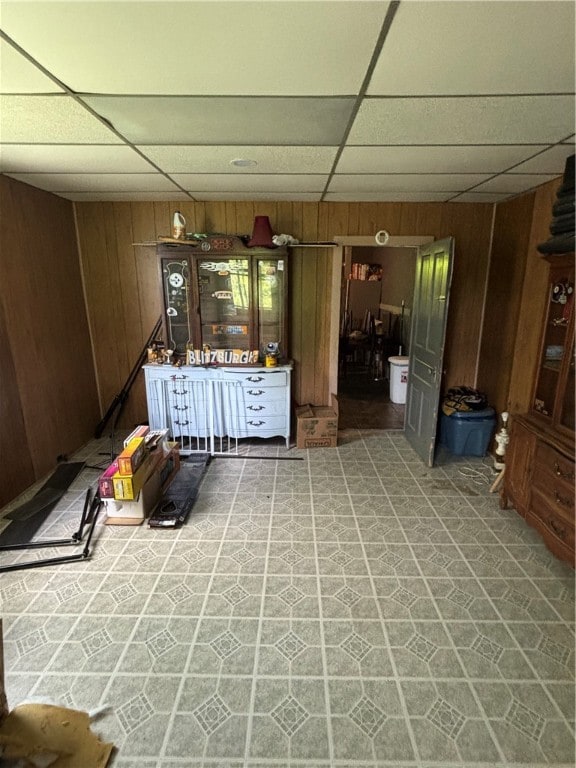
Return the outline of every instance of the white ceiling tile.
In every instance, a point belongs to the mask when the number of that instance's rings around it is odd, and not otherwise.
[[[336,168],[337,173],[493,173],[513,165],[545,148],[541,146],[465,146],[353,147],[344,148]]]
[[[556,175],[547,175],[541,174],[535,175],[525,174],[502,174],[478,186],[474,191],[483,192],[490,192],[505,193],[509,194],[523,192],[544,184],[556,178]]]
[[[8,175],[20,181],[48,191],[59,192],[88,192],[92,191],[101,192],[115,192],[170,191],[168,190],[179,191],[170,181],[160,174],[55,174],[9,173]]]
[[[393,5],[385,0],[269,0],[98,2],[1,0],[0,53],[0,157],[0,170],[65,196],[94,194],[96,199],[167,199],[191,199],[170,176],[188,175],[186,181],[203,200],[320,200],[343,194],[347,200],[461,200],[465,193],[494,201],[522,193],[515,188],[562,176],[566,156],[573,152],[574,119],[574,2],[556,2],[408,0]],[[387,11],[392,22],[373,73],[369,66]],[[257,160],[257,165],[246,169],[229,165],[234,156]],[[57,79],[78,93],[76,98],[58,91]],[[479,182],[506,173],[505,178],[491,181],[477,192]],[[364,82],[373,96],[359,103]],[[321,190],[329,177],[332,191],[323,199]],[[128,145],[140,145],[150,164]],[[493,188],[493,183],[510,185],[510,193]],[[468,183],[475,192],[459,193]],[[350,120],[360,106],[349,136]],[[91,115],[91,104],[102,117]],[[337,156],[336,176],[330,176]],[[521,182],[511,174],[525,174]]]
[[[455,192],[465,190],[489,178],[487,174],[434,174],[426,175],[414,174],[410,175],[400,174],[378,174],[359,176],[342,174],[333,176],[329,188],[329,192],[376,192],[380,191],[401,192]]]
[[[350,98],[252,98],[232,97],[228,98],[192,97],[118,97],[95,96],[86,98],[86,102],[100,115],[106,118],[125,137],[133,143],[148,144],[244,145],[249,144],[309,145],[340,145],[355,101]]]
[[[299,95],[344,94],[356,92],[361,84],[388,7],[388,2],[364,2],[360,0],[311,2],[14,2],[4,0],[2,4],[2,27],[18,43],[76,92],[108,93],[211,94],[295,94]]]
[[[138,145],[139,149],[162,170],[169,173],[188,173],[192,172],[205,173],[232,173],[244,175],[254,173],[330,173],[338,147],[317,147],[287,146],[275,147],[253,146],[172,146]],[[255,160],[257,165],[249,167],[238,167],[231,165],[231,161],[237,158]]]
[[[559,175],[564,173],[566,158],[575,153],[575,148],[573,144],[571,145],[557,145],[518,165],[513,170],[514,173],[545,173]]]
[[[151,165],[129,146],[105,145],[91,146],[89,153],[84,145],[30,145],[0,144],[0,172],[71,173],[132,173],[152,171]]]
[[[5,40],[0,38],[0,93],[8,94],[41,93],[62,93],[63,89]]]
[[[203,191],[194,194],[194,198],[199,201],[289,201],[312,202],[319,202],[321,198],[321,193],[309,193],[304,192],[294,193],[284,193],[240,192],[236,193],[216,192],[209,192]]]
[[[0,100],[0,138],[2,142],[25,143],[72,143],[87,144],[91,143],[112,144],[122,143],[100,120],[94,117],[71,97],[62,95],[42,96],[28,95],[24,96],[14,95],[1,95]]]
[[[62,192],[58,193],[59,196],[69,200],[80,202],[102,201],[117,202],[156,201],[190,202],[190,196],[181,192],[156,192]]]
[[[327,202],[446,202],[450,197],[451,193],[431,192],[383,192],[361,192],[363,193],[330,192],[325,195],[323,199]]]
[[[547,2],[401,2],[367,90],[370,95],[412,95],[518,93],[551,93],[574,92],[575,2]]]
[[[557,143],[574,131],[574,112],[575,104],[573,96],[518,96],[513,98],[493,97],[400,99],[364,99],[348,138],[348,144],[393,144],[397,145],[418,144],[520,144],[525,143],[540,144]]]
[[[233,174],[172,174],[170,178],[193,195],[196,190],[212,192],[224,191],[229,192],[248,192],[252,191],[269,192],[322,192],[327,181],[328,175],[288,175],[274,174],[266,175],[252,174],[244,176]]]

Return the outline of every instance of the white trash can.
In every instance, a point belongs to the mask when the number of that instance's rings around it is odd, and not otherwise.
[[[393,403],[402,404],[406,404],[408,373],[408,366],[409,358],[406,356],[392,356],[388,358],[390,365],[390,398]]]

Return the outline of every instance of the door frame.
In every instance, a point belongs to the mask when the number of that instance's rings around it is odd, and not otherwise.
[[[344,255],[344,248],[350,246],[359,246],[379,248],[401,247],[414,248],[427,244],[435,240],[434,236],[430,235],[416,236],[390,236],[385,246],[377,243],[374,236],[347,236],[335,235],[331,240],[337,244],[333,249],[332,270],[331,302],[329,340],[330,363],[329,370],[329,394],[338,394],[338,366],[340,323],[340,310],[342,275],[342,266]]]

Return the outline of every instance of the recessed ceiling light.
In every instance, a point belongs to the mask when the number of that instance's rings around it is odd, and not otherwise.
[[[245,159],[240,158],[236,159],[230,160],[230,164],[239,167],[249,167],[257,165],[257,161],[250,159]]]

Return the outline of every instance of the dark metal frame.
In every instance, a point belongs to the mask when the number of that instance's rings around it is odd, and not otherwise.
[[[121,391],[116,395],[105,414],[97,426],[94,434],[95,438],[100,438],[104,431],[105,427],[117,407],[118,412],[115,418],[114,425],[114,429],[117,423],[132,386],[142,366],[146,361],[148,348],[152,343],[162,327],[162,316],[160,316],[155,325],[125,383]]]
[[[73,554],[33,561],[25,561],[9,565],[0,565],[0,573],[17,570],[54,565],[89,559],[91,555],[90,546],[102,504],[102,500],[97,493],[91,500],[91,489],[87,489],[84,505],[78,530],[68,539],[52,539],[16,544],[0,546],[0,551],[31,549],[35,549],[54,546],[68,546],[80,544],[83,538],[85,525],[89,523],[88,535],[82,552]]]

